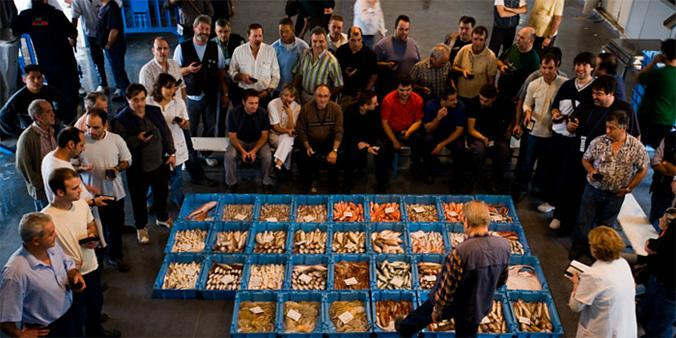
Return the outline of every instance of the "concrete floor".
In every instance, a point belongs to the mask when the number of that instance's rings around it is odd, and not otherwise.
[[[107,267],[103,277],[109,288],[106,293],[104,311],[112,317],[105,326],[120,329],[125,336],[227,336],[233,304],[224,301],[168,300],[151,300],[152,285],[161,263],[168,232],[152,225],[150,246],[137,245],[134,233],[124,234],[126,256],[133,268],[125,275]],[[454,31],[460,15],[473,15],[480,24],[490,27],[492,20],[492,0],[459,1],[455,0],[387,0],[382,2],[388,29],[392,30],[392,23],[398,14],[408,14],[412,20],[411,36],[417,40],[424,55],[449,32]],[[550,216],[540,214],[534,208],[539,202],[536,198],[528,197],[516,206],[526,231],[530,246],[541,262],[567,336],[574,335],[578,317],[565,306],[570,292],[570,283],[561,276],[567,264],[568,239],[555,236],[547,228]],[[15,172],[13,156],[0,155],[0,185],[3,189],[0,198],[0,259],[3,263],[20,244],[16,226],[22,214],[32,210],[32,200],[27,196],[22,178]],[[582,0],[568,0],[566,6],[557,44],[564,51],[563,70],[571,74],[573,56],[585,50],[596,53],[610,39],[618,36],[603,23],[595,24],[578,19],[582,6]],[[259,22],[265,27],[265,40],[268,44],[277,39],[277,22],[283,13],[284,1],[260,0],[237,1],[237,13],[233,21],[233,31],[243,35],[249,22]],[[128,39],[127,71],[131,80],[136,82],[141,66],[151,58],[150,48],[153,35],[130,35]],[[405,171],[393,181],[391,193],[426,194],[447,194],[446,184],[428,185],[410,177]],[[185,192],[224,192],[221,167],[208,170],[209,176],[222,182],[220,186],[208,189],[185,182]],[[633,193],[646,212],[649,205],[648,179]],[[352,0],[337,0],[336,12],[346,16],[347,27],[352,21]],[[357,183],[353,193],[373,193],[372,185],[375,181],[372,174],[368,183]],[[279,193],[299,193],[298,187],[291,180],[280,184]],[[240,183],[240,192],[256,192],[257,186],[252,180]],[[128,206],[128,224],[131,224],[131,210]],[[92,83],[85,80],[85,87],[91,89]]]

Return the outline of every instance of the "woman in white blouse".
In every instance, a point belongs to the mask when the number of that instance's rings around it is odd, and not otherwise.
[[[173,138],[176,151],[176,164],[172,171],[170,179],[170,201],[181,207],[184,197],[182,186],[182,165],[189,159],[189,154],[184,131],[189,129],[189,119],[185,102],[180,96],[175,95],[178,89],[177,80],[171,75],[167,73],[163,73],[159,75],[152,92],[147,99],[147,104],[159,107],[171,132]]]
[[[596,262],[588,269],[579,275],[575,273],[572,278],[573,288],[569,301],[569,307],[576,312],[581,312],[576,337],[597,337],[632,338],[637,337],[637,322],[635,310],[635,285],[629,264],[625,259],[620,258],[620,254],[625,247],[624,242],[614,229],[606,226],[598,226],[589,232],[588,236],[591,253]]]
[[[373,49],[377,41],[376,37],[379,33],[383,38],[387,32],[385,28],[383,11],[379,0],[356,0],[354,4],[354,18],[353,25],[361,28],[363,33],[363,43],[371,49]]]
[[[295,87],[291,84],[286,84],[280,93],[279,97],[271,101],[268,105],[268,112],[270,121],[271,129],[269,136],[269,141],[272,148],[276,148],[273,156],[276,170],[281,170],[283,165],[286,169],[290,169],[290,154],[293,148],[294,140],[296,135],[295,130],[295,125],[300,112],[301,107],[295,100],[297,96]]]

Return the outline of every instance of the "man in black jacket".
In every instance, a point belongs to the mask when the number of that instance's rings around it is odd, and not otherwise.
[[[132,164],[127,170],[128,187],[131,198],[134,217],[137,230],[137,238],[140,244],[149,244],[149,235],[146,226],[148,212],[146,202],[146,195],[148,188],[152,186],[153,196],[153,206],[157,220],[156,224],[170,229],[174,221],[167,215],[167,206],[169,170],[173,170],[175,163],[175,150],[172,136],[160,109],[157,107],[146,105],[146,91],[144,86],[140,84],[131,84],[126,91],[128,105],[119,112],[111,122],[111,130],[121,136],[125,141],[132,155]]]
[[[356,172],[358,170],[367,168],[367,160],[369,155],[379,156],[379,150],[382,143],[382,127],[379,112],[376,110],[378,105],[378,99],[376,93],[371,90],[365,90],[360,92],[356,102],[348,106],[344,113],[344,126],[345,134],[343,138],[343,147],[346,159],[345,164],[343,188],[343,192],[347,194],[351,193],[353,180]]]

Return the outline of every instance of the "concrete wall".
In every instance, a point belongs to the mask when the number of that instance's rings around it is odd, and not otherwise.
[[[608,0],[608,6],[611,11],[616,10],[620,16],[616,19],[623,29],[627,38],[642,39],[666,39],[672,37],[676,37],[676,29],[669,30],[662,25],[664,21],[676,12],[676,6],[667,0]],[[630,7],[629,11],[623,10]],[[626,14],[626,18],[622,17]],[[604,0],[604,7],[606,5]]]

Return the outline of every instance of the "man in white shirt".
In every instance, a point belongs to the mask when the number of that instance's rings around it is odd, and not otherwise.
[[[343,33],[344,21],[343,17],[337,14],[333,14],[330,19],[329,24],[329,32],[327,36],[328,47],[331,52],[335,53],[338,48],[348,42],[348,37],[346,33]]]
[[[86,120],[85,148],[80,155],[80,160],[93,166],[92,170],[81,174],[84,183],[95,187],[104,195],[114,197],[106,205],[98,208],[99,213],[104,230],[109,243],[106,262],[122,272],[129,272],[129,266],[123,259],[122,229],[125,223],[124,199],[126,195],[120,173],[128,168],[131,163],[131,154],[124,140],[118,135],[107,130],[108,124],[107,112],[95,108],[88,111],[86,115]]]
[[[177,61],[169,58],[169,45],[166,39],[158,36],[153,41],[153,46],[151,50],[154,58],[141,67],[139,74],[139,81],[146,89],[149,93],[153,91],[153,88],[159,74],[163,73],[167,73],[173,76],[177,81],[181,79],[180,90],[181,97],[185,98],[185,83],[183,83],[183,77],[181,68]]]
[[[68,168],[58,168],[49,177],[49,185],[54,194],[51,204],[41,211],[51,216],[56,229],[57,241],[67,256],[73,259],[87,286],[83,293],[74,293],[73,306],[78,317],[84,324],[84,336],[120,336],[120,332],[115,330],[107,331],[102,328],[100,321],[103,299],[99,267],[94,249],[99,245],[100,234],[90,209],[86,202],[80,198],[81,191],[81,183],[78,173]]]
[[[287,169],[291,169],[291,153],[296,135],[295,128],[296,122],[302,106],[295,101],[297,95],[297,91],[292,83],[288,83],[284,87],[279,96],[268,104],[268,109],[271,131],[269,134],[269,141],[271,145],[275,150],[273,155],[274,159],[275,171],[281,170],[283,165]]]
[[[257,91],[261,100],[268,102],[273,91],[277,88],[280,78],[280,71],[276,53],[274,48],[268,45],[263,42],[263,28],[260,24],[252,23],[247,29],[248,42],[236,48],[233,54],[228,72],[230,76],[238,85],[239,92],[248,89],[252,89]],[[239,98],[239,97],[233,97],[233,104],[241,104]]]
[[[541,60],[540,69],[542,76],[528,84],[526,98],[523,105],[524,117],[523,123],[528,131],[521,136],[527,139],[521,142],[520,152],[525,152],[525,156],[521,157],[517,167],[516,181],[514,189],[520,199],[527,191],[536,160],[544,167],[547,173],[547,166],[551,164],[551,155],[552,119],[550,107],[559,88],[568,79],[558,74],[558,56],[552,53],[547,53]],[[545,200],[551,198],[550,192],[544,191]]]

